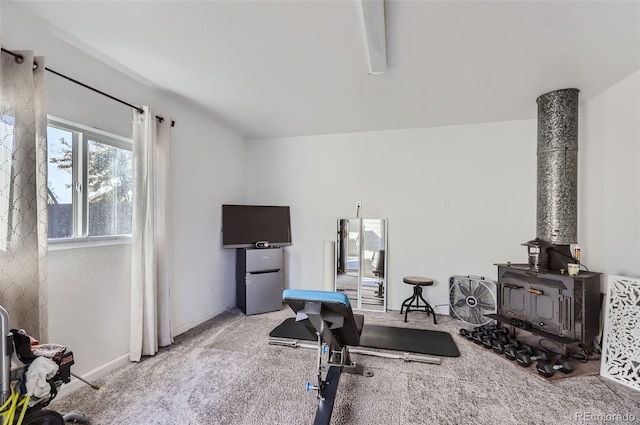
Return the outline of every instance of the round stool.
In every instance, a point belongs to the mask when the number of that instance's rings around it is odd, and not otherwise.
[[[427,313],[427,315],[433,314],[434,324],[437,324],[435,312],[429,303],[422,297],[422,286],[432,286],[434,283],[432,279],[416,276],[408,276],[403,278],[403,282],[408,284],[413,285],[413,295],[407,299],[402,304],[401,311],[401,315],[406,307],[404,322],[407,322],[407,314],[411,311],[422,311]],[[424,305],[419,304],[421,300]]]

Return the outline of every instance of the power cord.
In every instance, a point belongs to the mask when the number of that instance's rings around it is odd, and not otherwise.
[[[587,353],[586,347],[581,343],[580,342],[579,347],[584,351],[581,353],[570,351],[568,351],[568,357],[570,357],[582,363],[586,363],[589,361],[589,357]]]
[[[543,341],[548,341],[557,346],[555,347],[561,348],[561,346],[558,342],[545,338],[543,338],[538,341],[538,344],[541,350],[547,353],[557,355],[561,355],[561,353],[555,351],[544,346]]]
[[[567,357],[571,358],[582,363],[587,363],[590,359],[587,353],[586,347],[581,342],[579,345],[583,352],[567,351]],[[561,353],[547,347],[546,348],[542,341],[547,341],[553,344],[560,349],[562,348],[562,344],[552,340],[545,338],[543,338],[538,341],[538,344],[541,350],[554,355],[562,356]]]
[[[599,341],[595,339],[594,340],[595,349],[594,349],[597,354],[602,354],[602,341],[601,343],[603,336],[601,332],[600,340],[601,341]]]

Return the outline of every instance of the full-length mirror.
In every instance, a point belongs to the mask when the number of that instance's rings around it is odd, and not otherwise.
[[[386,219],[342,218],[337,220],[336,263],[336,277],[335,286],[336,290],[344,293],[348,297],[353,308],[376,311],[386,311],[386,261],[387,255],[386,238]]]

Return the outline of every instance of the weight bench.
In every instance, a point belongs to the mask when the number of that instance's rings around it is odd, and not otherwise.
[[[307,382],[306,391],[316,390],[319,403],[315,418],[314,425],[329,424],[332,412],[341,372],[360,374],[369,377],[374,375],[371,371],[365,371],[362,367],[351,361],[348,346],[359,346],[365,316],[353,313],[347,296],[341,293],[324,291],[287,289],[283,293],[283,299],[296,314],[296,321],[301,322],[313,333],[317,335],[318,358],[317,363],[317,386]],[[282,345],[291,345],[284,342]]]
[[[269,344],[296,348],[300,347],[316,349],[318,353],[317,362],[317,386],[307,382],[306,391],[316,390],[319,403],[315,418],[314,425],[329,424],[332,412],[341,372],[360,374],[370,378],[374,373],[351,361],[350,354],[354,353],[379,357],[432,364],[441,364],[441,360],[436,357],[417,355],[409,353],[398,354],[387,352],[380,352],[358,348],[350,348],[360,346],[360,339],[364,326],[364,315],[353,313],[347,296],[339,292],[288,289],[283,292],[283,299],[296,314],[296,321],[305,326],[318,339],[316,344],[305,343],[294,339],[284,338],[269,338]]]

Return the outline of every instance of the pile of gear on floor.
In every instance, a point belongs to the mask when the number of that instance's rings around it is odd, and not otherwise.
[[[88,420],[87,416],[75,413],[71,413],[64,416],[53,410],[44,409],[56,396],[60,387],[64,384],[70,382],[71,372],[71,367],[74,363],[73,353],[67,350],[66,346],[57,344],[41,343],[29,335],[22,329],[11,329],[4,333],[8,336],[0,344],[3,349],[2,363],[0,369],[0,420],[2,424],[21,425],[64,425],[67,420],[84,422]],[[3,326],[6,326],[7,315],[3,315]],[[0,306],[0,313],[7,313]]]
[[[10,333],[12,337],[16,356],[12,356],[12,382],[20,381],[20,392],[30,394],[29,407],[39,404],[46,405],[57,395],[58,388],[64,383],[70,382],[71,367],[74,363],[73,353],[67,350],[67,346],[56,344],[42,344],[37,340],[29,335],[22,329],[11,329]]]
[[[524,344],[517,340],[510,337],[510,333],[508,329],[495,324],[491,325],[488,324],[475,327],[471,331],[462,327],[459,332],[462,336],[499,354],[504,354],[504,356],[510,360],[515,360],[520,366],[529,367],[536,361],[537,372],[541,375],[547,378],[551,377],[558,371],[568,374],[575,370],[569,359],[565,356],[550,352],[550,350],[540,349]],[[554,357],[557,357],[557,361],[553,361]]]

